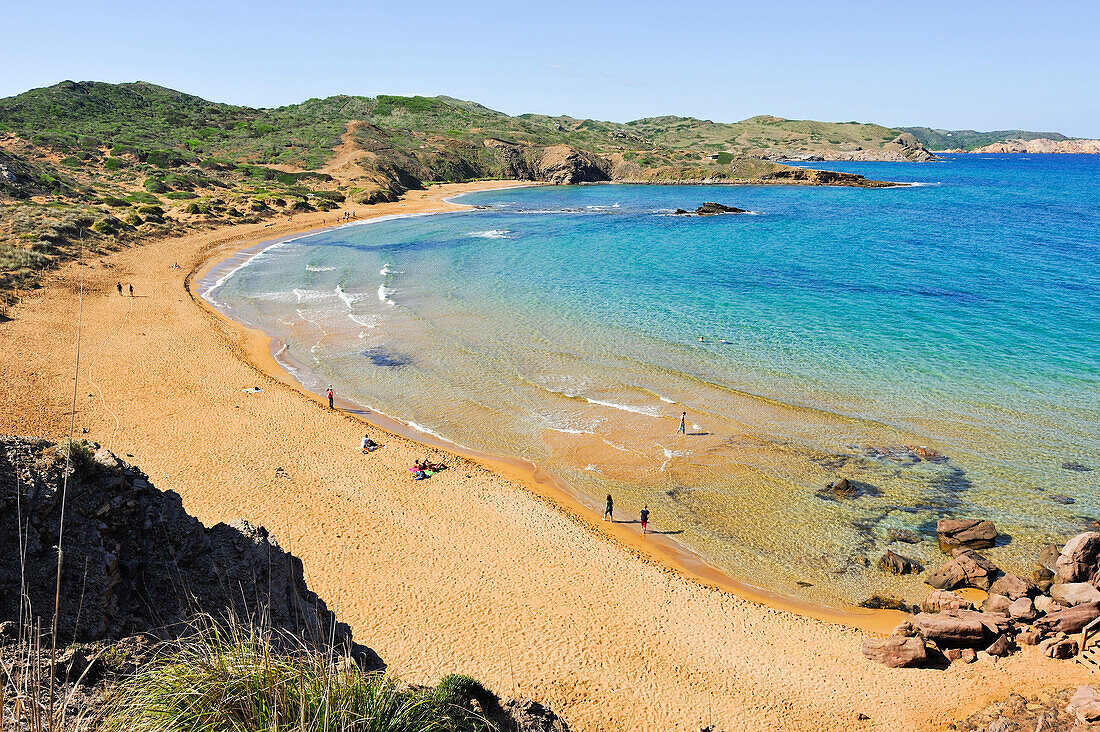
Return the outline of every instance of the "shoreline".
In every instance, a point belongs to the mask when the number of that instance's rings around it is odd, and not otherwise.
[[[1082,666],[1046,658],[1034,647],[998,661],[988,658],[946,669],[890,669],[861,657],[859,630],[756,604],[648,560],[601,533],[612,526],[587,527],[509,476],[466,459],[429,481],[411,482],[404,471],[415,457],[450,460],[450,453],[396,436],[368,457],[357,450],[363,423],[303,395],[287,374],[255,367],[254,358],[268,358],[268,340],[194,304],[184,285],[185,275],[206,262],[263,239],[310,229],[340,212],[314,213],[264,223],[190,232],[60,266],[0,324],[0,375],[6,388],[0,432],[58,437],[69,432],[79,281],[85,279],[76,435],[99,443],[146,471],[152,484],[179,494],[187,511],[207,526],[242,518],[267,529],[302,560],[309,585],[404,682],[432,684],[448,673],[470,674],[496,692],[529,697],[555,709],[578,731],[745,729],[890,731],[940,730],[997,698],[1086,682],[1090,675]],[[475,186],[448,185],[364,209],[382,215],[441,207],[440,198]],[[135,298],[116,295],[116,282],[135,285]],[[258,384],[262,394],[241,393]]]
[[[406,420],[348,400],[336,398],[339,411],[351,418],[393,435],[470,460],[512,481],[555,508],[590,532],[645,560],[676,572],[700,585],[727,592],[745,600],[812,619],[839,624],[866,632],[886,634],[908,615],[899,611],[821,605],[759,587],[738,579],[717,568],[673,538],[651,534],[644,539],[625,524],[602,522],[598,507],[588,501],[566,481],[530,461],[481,451],[450,441],[445,437],[418,429]],[[382,214],[360,218],[341,226],[305,229],[250,243],[232,252],[215,254],[192,269],[184,281],[190,298],[203,309],[239,330],[242,341],[247,343],[248,365],[292,388],[307,398],[322,403],[322,396],[309,390],[277,357],[286,345],[279,337],[235,320],[212,304],[207,296],[255,257],[286,242],[344,226],[371,224],[391,220],[449,213],[451,209],[441,207],[437,210],[407,214]],[[200,293],[198,289],[218,268],[249,252],[249,257]],[[454,198],[483,190],[498,190],[502,187],[467,190],[441,200],[461,211],[474,211],[474,207],[454,202]]]

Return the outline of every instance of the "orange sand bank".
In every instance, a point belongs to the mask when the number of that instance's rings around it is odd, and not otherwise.
[[[149,244],[91,262],[85,269],[84,324],[76,426],[147,471],[157,487],[179,491],[188,510],[208,524],[241,516],[266,526],[305,562],[308,582],[396,672],[408,681],[432,681],[450,671],[470,673],[503,695],[525,694],[552,705],[578,730],[694,729],[709,722],[725,730],[922,729],[943,724],[994,698],[1056,684],[1075,684],[1088,675],[1080,665],[1041,658],[1033,648],[994,664],[989,658],[947,670],[888,670],[861,658],[861,632],[828,619],[874,628],[895,618],[800,607],[738,585],[677,549],[623,526],[601,525],[555,481],[518,462],[477,455],[477,462],[373,427],[367,430],[387,447],[365,456],[356,449],[364,430],[360,417],[328,409],[281,372],[269,355],[267,339],[220,318],[188,293],[187,275],[260,240],[320,226],[330,212],[279,221],[275,226],[243,225]],[[0,328],[0,369],[5,389],[0,432],[58,437],[67,431],[80,268],[71,264],[23,302]],[[503,183],[441,186],[409,194],[402,202],[355,208],[366,216],[447,209],[446,196]],[[412,482],[406,467],[426,455],[453,467],[428,481]],[[137,298],[118,297],[114,282],[133,283]],[[264,390],[252,396],[240,391],[255,384]],[[725,590],[777,606],[763,606]]]

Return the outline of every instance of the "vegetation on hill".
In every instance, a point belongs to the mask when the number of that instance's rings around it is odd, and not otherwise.
[[[1063,140],[1070,139],[1060,133],[1011,130],[980,132],[973,130],[946,130],[923,127],[907,127],[900,129],[913,135],[922,145],[931,150],[943,150],[956,149],[969,150],[991,144],[1013,140],[1025,140],[1040,139]]]
[[[817,156],[833,159],[920,159],[927,154],[908,134],[875,125],[794,121],[760,116],[733,125],[673,116],[621,123],[532,114],[510,116],[475,103],[446,97],[336,96],[273,109],[257,109],[214,102],[144,82],[121,84],[68,81],[0,100],[0,316],[19,291],[36,284],[40,271],[71,255],[79,238],[95,253],[136,241],[201,228],[395,198],[406,190],[433,183],[498,178],[567,183],[602,181],[681,182],[773,182],[842,185],[881,185],[858,176],[803,171],[778,164],[774,159]]]

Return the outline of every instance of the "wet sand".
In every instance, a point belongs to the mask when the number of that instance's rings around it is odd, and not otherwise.
[[[386,447],[366,456],[357,450],[366,420],[380,418],[334,410],[300,388],[273,360],[268,337],[229,322],[190,294],[186,282],[210,265],[260,241],[319,226],[337,214],[328,212],[265,224],[243,225],[148,244],[93,261],[86,268],[77,429],[145,469],[159,488],[179,491],[188,510],[207,524],[240,517],[265,525],[305,562],[308,582],[398,674],[412,682],[429,682],[448,672],[469,672],[503,695],[526,694],[558,709],[576,730],[693,729],[712,722],[722,729],[922,729],[945,724],[997,697],[1087,678],[1082,666],[1042,658],[1032,649],[996,663],[988,659],[947,670],[887,670],[861,658],[859,626],[882,630],[895,623],[892,614],[855,614],[792,604],[729,580],[657,536],[638,537],[636,524],[605,524],[553,478],[517,460],[451,453],[443,443],[365,428]],[[65,266],[0,324],[4,402],[0,432],[58,437],[67,432],[80,267]],[[444,197],[494,184],[479,183],[410,193],[401,203],[355,207],[360,217],[447,209]],[[407,469],[418,456],[448,463],[452,468],[426,481],[413,482]],[[118,297],[114,282],[133,283],[137,298]]]

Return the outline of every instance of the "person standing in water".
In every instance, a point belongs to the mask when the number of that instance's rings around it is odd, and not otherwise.
[[[640,518],[641,530],[643,535],[647,533],[647,526],[649,515],[648,505],[644,505],[642,510],[640,512]]]
[[[682,412],[680,419],[678,428],[677,433],[686,435],[686,412]]]
[[[330,384],[326,392],[326,396],[328,400],[329,408],[334,410],[334,393],[332,388]]]
[[[613,501],[612,497],[609,493],[606,498],[605,510],[603,520],[609,520],[614,523],[613,514]]]

